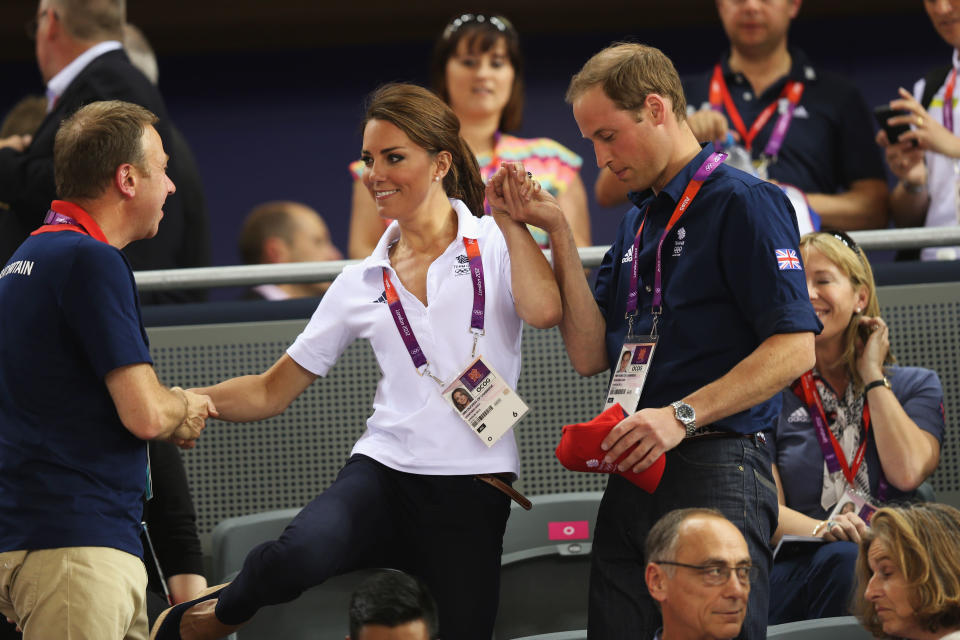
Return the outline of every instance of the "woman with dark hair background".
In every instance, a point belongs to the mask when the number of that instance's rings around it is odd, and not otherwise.
[[[591,242],[589,215],[585,190],[579,174],[582,159],[566,147],[549,138],[519,138],[508,133],[520,129],[524,105],[524,64],[517,31],[506,17],[494,15],[464,14],[452,20],[436,42],[430,65],[430,79],[434,90],[453,110],[461,122],[461,134],[477,159],[483,180],[487,182],[503,162],[522,162],[544,188],[556,197],[569,221],[577,246],[589,246]],[[362,185],[363,162],[358,160],[349,167],[355,179],[349,238],[349,257],[355,259],[366,258],[383,233],[384,223]],[[535,228],[530,228],[541,247],[547,247],[546,234]]]

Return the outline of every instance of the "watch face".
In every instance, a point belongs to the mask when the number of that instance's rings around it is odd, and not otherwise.
[[[690,405],[686,404],[679,404],[676,408],[676,417],[683,422],[687,422],[693,420],[695,417],[695,413],[693,409]]]

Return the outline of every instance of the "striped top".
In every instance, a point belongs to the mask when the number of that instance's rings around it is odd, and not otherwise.
[[[582,163],[581,157],[556,141],[548,138],[520,138],[506,134],[500,134],[493,153],[482,153],[476,157],[485,183],[503,161],[522,161],[527,171],[531,172],[546,190],[556,197],[562,195],[577,176]],[[545,232],[535,227],[529,227],[534,238],[541,247],[548,247],[548,238]],[[355,180],[359,180],[365,167],[360,159],[350,164],[350,171]],[[385,219],[385,226],[391,221]]]

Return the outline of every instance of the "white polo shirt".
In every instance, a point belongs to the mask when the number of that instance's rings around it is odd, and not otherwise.
[[[427,271],[427,307],[406,290],[389,263],[388,248],[399,239],[400,231],[397,221],[388,226],[372,255],[359,264],[346,267],[329,288],[307,326],[286,353],[313,374],[324,376],[351,342],[358,338],[369,339],[382,373],[373,402],[374,413],[367,421],[367,429],[352,449],[354,454],[364,454],[396,470],[427,475],[458,475],[507,472],[518,474],[519,462],[515,438],[512,431],[488,449],[440,394],[441,386],[428,376],[419,376],[387,306],[381,269],[386,266],[414,334],[436,378],[449,382],[469,364],[474,339],[469,327],[474,296],[463,237],[476,238],[481,252],[486,289],[485,332],[478,341],[477,352],[515,389],[519,375],[522,322],[515,310],[511,281],[511,265],[505,241],[492,217],[475,218],[460,200],[450,199],[458,218],[458,236]]]
[[[925,154],[925,160],[928,171],[928,192],[931,198],[927,212],[924,227],[955,227],[958,223],[958,211],[960,207],[957,197],[957,181],[959,172],[955,167],[960,161],[928,150]],[[960,247],[928,247],[921,251],[921,260],[953,260],[960,259]],[[937,90],[928,109],[929,117],[942,124],[946,81]],[[957,87],[954,92],[952,107],[955,135],[959,135],[960,115],[960,92]],[[914,96],[918,101],[922,98],[925,87],[925,80],[921,79],[914,85]],[[954,49],[952,60],[953,68],[960,68],[960,57]]]

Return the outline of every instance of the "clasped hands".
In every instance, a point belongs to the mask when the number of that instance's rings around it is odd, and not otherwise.
[[[566,221],[556,199],[544,189],[534,177],[526,171],[522,162],[504,162],[488,180],[486,188],[486,198],[499,224],[505,219],[538,227],[550,233]]]
[[[196,442],[206,425],[206,419],[211,416],[216,418],[219,414],[210,397],[174,386],[171,390],[182,397],[186,409],[184,418],[168,439],[182,449],[191,449],[196,446]]]

